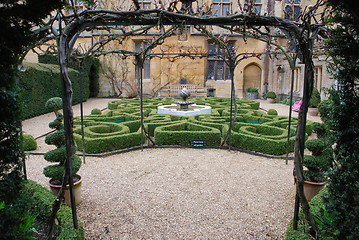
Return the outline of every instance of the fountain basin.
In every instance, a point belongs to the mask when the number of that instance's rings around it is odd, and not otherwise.
[[[172,105],[168,105],[158,106],[158,113],[161,114],[170,114],[184,116],[189,116],[205,114],[211,114],[211,107],[209,106],[201,105],[191,104],[188,110],[181,110],[179,109],[177,104],[170,104]]]

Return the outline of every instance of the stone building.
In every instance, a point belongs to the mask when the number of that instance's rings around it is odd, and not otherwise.
[[[220,97],[230,97],[230,81],[229,68],[223,60],[218,46],[207,36],[201,33],[192,26],[183,26],[176,30],[175,34],[169,37],[160,45],[151,50],[151,53],[199,53],[210,54],[206,57],[191,58],[187,57],[173,59],[153,57],[144,61],[143,78],[144,94],[150,96],[166,96],[168,86],[176,84],[194,84],[205,91],[205,95],[209,94]],[[294,74],[294,95],[298,97],[302,96],[304,69],[304,65],[297,59],[295,69],[290,69],[288,62],[283,54],[273,55],[264,54],[259,57],[246,58],[239,62],[235,69],[234,78],[236,93],[237,97],[244,97],[247,88],[258,88],[261,98],[266,91],[274,91],[281,99],[287,97],[290,93],[292,74]],[[103,69],[100,79],[100,96],[114,95],[133,96],[137,95],[137,86],[134,61],[133,57],[124,57],[119,54],[112,54],[101,57]],[[253,0],[253,14],[270,15],[298,20],[302,9],[307,9],[317,1],[313,0]],[[262,53],[274,48],[262,41],[236,34],[215,26],[206,26],[207,30],[217,36],[225,38],[227,45],[235,50],[237,54],[242,53]],[[200,8],[211,12],[217,16],[226,16],[240,12],[246,7],[246,0],[198,0],[193,3],[194,13]],[[120,45],[117,40],[107,46],[107,50],[116,49],[125,49],[133,51],[140,51],[159,34],[159,30],[149,30],[146,34],[127,37]],[[315,73],[315,85],[321,92],[324,98],[323,88],[330,87],[333,82],[326,69],[325,56],[321,55],[314,57]],[[127,10],[134,8],[132,1],[115,1],[107,0],[99,3],[98,8],[106,9]],[[78,44],[89,47],[94,42],[104,37],[106,31],[83,32]],[[159,1],[151,0],[138,0],[142,9],[149,9],[156,8]],[[80,11],[85,8],[81,0],[74,1]],[[280,38],[277,43],[286,48],[288,41]],[[162,1],[165,5],[167,1]]]

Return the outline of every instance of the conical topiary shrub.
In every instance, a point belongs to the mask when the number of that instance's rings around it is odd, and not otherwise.
[[[59,164],[50,165],[44,168],[43,171],[44,175],[50,179],[51,184],[61,185],[65,169],[64,165],[66,160],[65,132],[63,126],[63,115],[59,111],[62,107],[62,99],[58,97],[55,97],[48,100],[45,105],[46,108],[54,112],[56,116],[56,118],[53,122],[49,123],[49,127],[56,130],[55,132],[46,136],[45,141],[46,144],[56,146],[56,149],[50,151],[45,153],[44,157],[46,161],[53,163],[57,163]],[[74,177],[78,171],[81,165],[81,158],[74,154],[72,158],[72,176]]]
[[[316,108],[317,108],[321,101],[321,97],[319,92],[318,89],[314,87],[312,93],[311,97],[309,101],[309,107]]]

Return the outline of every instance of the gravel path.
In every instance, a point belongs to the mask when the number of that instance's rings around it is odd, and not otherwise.
[[[79,173],[84,177],[83,186],[83,201],[78,207],[79,218],[84,222],[87,239],[283,239],[284,233],[291,216],[293,205],[293,187],[292,164],[285,165],[284,161],[259,157],[235,151],[219,150],[177,149],[147,149],[142,152],[140,150],[104,158],[88,158]],[[29,178],[34,180],[46,186],[47,180],[41,173],[42,168],[48,164],[39,156],[30,156],[27,162]]]
[[[102,158],[88,157],[79,172],[83,177],[83,201],[78,207],[78,214],[84,225],[87,239],[283,239],[286,227],[292,215],[294,200],[294,191],[292,171],[292,161],[287,165],[281,160],[260,157],[234,151],[209,149],[145,149]],[[48,163],[40,156],[30,155],[27,161],[28,177],[47,187],[48,179],[43,176],[42,170]],[[44,115],[24,122],[24,131],[39,137],[47,131],[45,126],[54,119],[53,115]],[[109,99],[90,100],[85,105],[85,115],[93,108],[105,108]],[[263,109],[274,108],[285,113],[286,105],[260,103]],[[38,139],[39,152],[47,151],[49,146],[43,143],[44,138]]]

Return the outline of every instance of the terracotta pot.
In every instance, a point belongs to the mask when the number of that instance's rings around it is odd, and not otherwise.
[[[267,98],[267,102],[270,103],[274,103],[274,99],[272,98]]]
[[[325,182],[318,182],[320,183],[314,182],[304,181],[304,186],[303,184],[304,189],[304,193],[307,200],[310,201],[311,201],[312,198],[319,193],[320,190],[325,186]]]
[[[308,114],[311,116],[317,116],[319,112],[318,108],[310,108],[309,106],[308,110]]]
[[[75,182],[74,183],[74,189],[75,201],[76,205],[80,204],[82,199],[81,198],[81,194],[82,178],[80,175],[76,175],[76,176],[78,180]],[[53,179],[50,179],[49,183],[52,193],[57,196],[61,188],[61,185],[53,184],[52,185]],[[66,205],[71,206],[71,202],[69,186],[67,184],[64,196],[65,198],[65,203]]]

